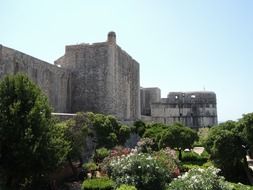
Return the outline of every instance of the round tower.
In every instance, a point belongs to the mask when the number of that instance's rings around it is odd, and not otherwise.
[[[107,41],[110,43],[112,43],[116,44],[116,33],[112,31],[108,33]]]

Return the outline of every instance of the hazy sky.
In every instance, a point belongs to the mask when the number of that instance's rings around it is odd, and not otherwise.
[[[217,97],[218,117],[219,121],[239,119],[243,113],[253,112],[253,88],[252,84],[253,62],[253,0],[143,0],[128,0],[124,1],[114,0],[36,0],[0,0],[0,44],[10,47],[51,63],[64,54],[65,45],[81,43],[89,43],[105,41],[107,37],[107,33],[112,30],[117,33],[117,43],[135,59],[140,63],[140,79],[142,87],[160,87],[163,98],[171,91],[195,91],[204,90],[216,92]]]

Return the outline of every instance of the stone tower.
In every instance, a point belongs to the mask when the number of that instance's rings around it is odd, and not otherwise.
[[[63,68],[69,69],[72,73],[72,104],[71,112],[86,111],[91,111],[99,113],[112,114],[123,120],[135,120],[140,118],[140,111],[139,64],[116,44],[116,36],[115,32],[109,32],[108,37],[106,42],[90,44],[85,44],[66,46],[65,55],[56,61],[55,64],[59,65]]]
[[[116,36],[115,32],[109,32],[105,42],[90,44],[69,45],[65,47],[65,55],[55,61],[55,65],[50,64],[18,51],[0,45],[0,79],[9,74],[14,74],[20,72],[27,74],[44,92],[48,96],[50,103],[54,108],[54,112],[67,112],[72,113],[89,111],[97,113],[110,114],[115,115],[119,120],[133,121],[140,118],[140,99],[139,64],[116,44]]]

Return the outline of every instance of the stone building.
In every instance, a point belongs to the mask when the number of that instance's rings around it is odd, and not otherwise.
[[[142,119],[148,121],[165,123],[166,124],[171,124],[175,122],[180,122],[192,128],[210,127],[217,124],[217,115],[216,100],[216,96],[214,92],[201,91],[193,92],[170,92],[166,98],[161,98],[161,93],[159,88],[141,88],[141,109]]]
[[[119,119],[132,121],[140,118],[140,98],[139,65],[136,61],[116,44],[116,34],[110,31],[106,42],[90,44],[83,44],[66,46],[65,51],[65,55],[56,60],[54,65],[45,62],[15,50],[0,45],[0,78],[8,74],[14,74],[20,72],[27,74],[34,82],[38,84],[48,97],[50,102],[53,107],[55,112],[65,112],[72,113],[80,111],[91,111],[96,113],[113,114]]]
[[[197,128],[211,126],[217,124],[216,94],[212,92],[173,92],[169,93],[167,98],[161,98],[161,92],[159,88],[140,88],[139,64],[129,55],[117,45],[115,32],[109,32],[106,42],[89,44],[69,45],[65,47],[65,54],[55,61],[54,65],[7,47],[0,45],[0,79],[8,74],[23,73],[27,74],[44,92],[48,97],[50,103],[54,109],[54,112],[65,113],[73,113],[81,111],[85,112],[90,111],[97,113],[110,114],[114,115],[119,119],[123,121],[134,121],[141,118],[147,121],[160,122],[168,124],[179,121],[190,127]],[[65,114],[64,117],[70,117],[70,114]]]

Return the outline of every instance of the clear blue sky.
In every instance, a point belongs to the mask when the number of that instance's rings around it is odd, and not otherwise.
[[[0,44],[16,49],[51,63],[63,54],[65,45],[80,43],[89,43],[105,41],[108,32],[112,30],[116,32],[118,44],[140,63],[141,87],[160,87],[164,98],[169,91],[196,91],[205,89],[216,92],[219,121],[239,119],[243,113],[253,112],[253,88],[252,84],[253,64],[253,0],[247,0],[129,0],[125,1],[113,0],[31,0],[0,0]]]

